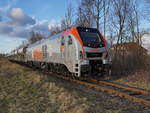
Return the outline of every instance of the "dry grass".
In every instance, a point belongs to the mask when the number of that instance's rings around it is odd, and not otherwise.
[[[76,98],[65,90],[64,88],[59,88],[54,81],[52,79],[50,83],[49,80],[46,75],[45,77],[44,75],[37,72],[31,71],[31,69],[19,66],[20,65],[15,64],[2,60],[0,62],[0,109],[0,113],[6,112],[15,113],[53,113],[57,112],[62,113],[66,111],[68,111],[68,113],[78,112],[83,113],[87,107],[87,106],[83,104],[79,104],[80,102],[83,103],[84,99]],[[73,107],[76,106],[75,108]]]
[[[125,113],[123,112],[128,113],[132,112],[132,110],[136,112],[150,112],[150,109],[140,104],[133,103],[125,99],[121,99],[117,97],[108,95],[108,94],[89,89],[83,86],[72,83],[49,76],[43,74],[37,71],[34,71],[29,68],[24,67],[17,64],[11,63],[6,60],[0,60],[0,113]]]
[[[111,79],[116,79],[113,81],[128,85],[134,87],[140,88],[148,90],[150,90],[150,56],[141,53],[144,53],[137,50],[136,49],[138,48],[135,48],[131,55],[125,55],[127,54],[121,56],[119,52],[113,59],[112,70],[112,75]]]
[[[129,76],[124,76],[116,80],[114,80],[114,81],[119,83],[128,85],[134,87],[140,88],[148,90],[150,90],[150,71],[139,71],[141,72],[137,72],[133,74],[127,75]]]

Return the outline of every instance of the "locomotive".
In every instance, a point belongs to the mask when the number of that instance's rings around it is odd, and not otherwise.
[[[105,72],[110,72],[110,65],[111,63],[109,53],[108,55],[109,46],[105,39],[104,38],[98,30],[94,28],[77,27],[73,27],[69,29],[57,34],[45,39],[36,42],[25,47],[23,47],[18,50],[13,51],[9,56],[11,60],[22,63],[32,66],[40,68],[45,69],[52,72],[63,73],[63,74],[67,73],[71,76],[79,77],[86,76],[103,74]]]

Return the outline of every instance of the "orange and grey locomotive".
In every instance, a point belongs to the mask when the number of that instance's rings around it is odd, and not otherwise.
[[[28,64],[28,65],[46,69],[53,72],[66,73],[68,72],[70,76],[83,77],[81,76],[96,75],[101,74],[104,72],[108,71],[110,66],[110,58],[108,54],[108,51],[109,47],[106,41],[99,31],[98,30],[94,28],[74,27],[72,28],[52,36],[46,39],[41,40],[29,45],[28,46],[23,48],[18,52],[14,52],[13,56],[17,56],[17,57],[12,57],[14,58],[20,62],[22,62]],[[18,56],[17,55],[17,53],[19,53]]]

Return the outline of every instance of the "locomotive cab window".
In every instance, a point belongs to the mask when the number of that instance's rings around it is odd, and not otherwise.
[[[61,45],[63,46],[65,43],[64,37],[62,37],[61,40]]]
[[[68,45],[72,45],[72,40],[71,36],[68,36]]]

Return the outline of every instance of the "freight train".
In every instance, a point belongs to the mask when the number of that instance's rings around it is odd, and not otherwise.
[[[64,74],[69,73],[70,76],[80,77],[85,76],[98,75],[102,74],[106,72],[110,72],[110,67],[111,63],[109,53],[108,55],[109,46],[105,39],[97,29],[93,28],[75,27],[73,27],[69,29],[57,34],[45,39],[41,40],[22,48],[14,50],[9,56],[10,60],[22,63],[39,68],[46,69],[49,71]]]

